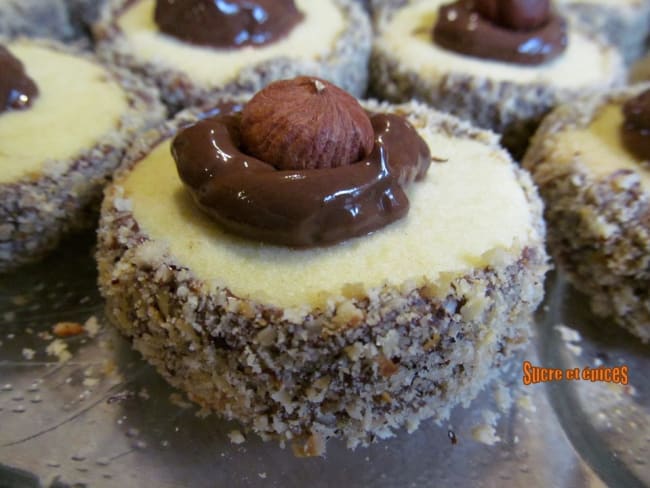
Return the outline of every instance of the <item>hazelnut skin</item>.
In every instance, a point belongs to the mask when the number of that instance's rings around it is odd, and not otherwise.
[[[300,77],[274,82],[259,92],[247,103],[242,112],[241,131],[242,150],[282,170],[291,170],[333,168],[348,165],[360,160],[370,153],[374,145],[374,131],[368,115],[353,96],[327,81],[313,77]]]
[[[536,29],[548,22],[551,13],[550,4],[550,0],[475,0],[475,10],[482,16],[500,26],[510,29],[524,31]]]

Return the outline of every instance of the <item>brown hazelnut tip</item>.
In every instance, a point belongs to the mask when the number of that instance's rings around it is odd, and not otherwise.
[[[498,25],[509,29],[525,31],[537,29],[547,23],[551,15],[550,0],[475,0],[474,7],[477,12],[483,17]]]
[[[351,164],[360,160],[370,153],[374,145],[374,131],[368,115],[354,97],[331,83],[316,77],[300,77],[274,82],[256,94],[245,106],[242,113],[241,138],[244,151],[282,170],[332,168]]]

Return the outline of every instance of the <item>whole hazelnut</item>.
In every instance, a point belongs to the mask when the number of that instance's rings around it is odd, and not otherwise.
[[[523,31],[532,30],[540,27],[547,23],[550,16],[550,0],[475,0],[475,10],[483,17],[500,26],[515,30],[519,30]]]
[[[241,126],[241,139],[244,151],[282,170],[332,168],[351,164],[367,156],[372,150],[374,143],[374,131],[368,115],[353,96],[327,81],[313,77],[300,77],[274,82],[256,94],[243,108]]]

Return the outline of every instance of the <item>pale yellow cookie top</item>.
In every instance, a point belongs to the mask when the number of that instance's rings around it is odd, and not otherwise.
[[[296,6],[304,15],[304,20],[294,27],[287,37],[276,42],[260,47],[249,46],[238,49],[219,49],[197,46],[176,39],[159,31],[154,19],[155,0],[140,0],[118,18],[117,23],[131,49],[131,53],[137,60],[155,64],[160,67],[183,72],[193,80],[204,85],[215,86],[224,84],[235,79],[243,68],[279,57],[289,57],[295,59],[318,61],[331,52],[336,41],[345,28],[343,15],[339,7],[331,0],[296,0]]]
[[[604,83],[618,68],[619,59],[612,49],[605,50],[598,44],[570,29],[567,50],[557,58],[539,66],[527,66],[477,58],[456,53],[438,46],[432,41],[432,29],[436,22],[439,7],[450,2],[446,0],[421,0],[399,9],[382,31],[377,41],[384,49],[392,53],[395,58],[400,60],[401,68],[418,73],[422,78],[430,77],[434,79],[448,73],[462,74],[522,84],[533,83],[551,84],[559,88],[575,88]]]
[[[400,286],[409,280],[419,283],[432,282],[448,284],[451,275],[457,276],[489,265],[497,254],[516,260],[524,246],[540,239],[524,192],[516,179],[514,167],[503,152],[480,142],[467,139],[454,139],[438,134],[424,134],[436,157],[449,159],[446,163],[433,164],[426,179],[411,186],[409,192],[411,207],[407,217],[370,235],[349,240],[335,246],[302,250],[263,244],[227,234],[197,208],[178,178],[168,141],[161,143],[117,184],[124,189],[124,198],[130,200],[132,212],[142,231],[156,242],[168,247],[169,252],[200,279],[226,287],[237,296],[282,307],[321,306],[328,298],[340,296],[345,286],[361,284],[365,290],[385,284]]]
[[[39,95],[30,109],[0,112],[0,183],[6,183],[29,177],[38,177],[46,164],[65,164],[83,152],[94,147],[103,135],[117,128],[121,117],[128,108],[128,100],[124,91],[102,66],[86,59],[25,41],[7,44],[9,51],[22,62],[28,74],[38,86]]]
[[[553,147],[551,158],[557,162],[565,162],[569,163],[577,160],[588,169],[594,177],[599,178],[605,177],[619,170],[633,170],[640,175],[642,185],[645,191],[650,191],[650,172],[641,165],[641,161],[623,146],[620,130],[623,120],[623,115],[620,104],[610,103],[600,108],[596,113],[590,125],[585,128],[572,128],[563,130],[551,136],[553,141],[547,141],[546,147]]]

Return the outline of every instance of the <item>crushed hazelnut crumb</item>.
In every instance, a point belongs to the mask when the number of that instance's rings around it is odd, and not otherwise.
[[[91,315],[85,322],[83,327],[89,337],[94,338],[99,332],[100,326],[96,317]]]
[[[317,434],[311,434],[309,437],[296,440],[292,445],[293,454],[297,457],[312,457],[325,455],[325,442],[321,435]]]
[[[232,444],[241,444],[245,442],[245,438],[242,433],[238,430],[232,430],[232,431],[228,433],[228,436]]]
[[[60,337],[66,337],[75,336],[80,334],[84,332],[84,328],[80,323],[74,322],[60,322],[55,324],[52,330],[55,336]]]
[[[46,348],[46,353],[51,356],[54,356],[58,358],[59,362],[66,362],[71,359],[72,355],[67,348],[67,344],[59,339],[54,339]]]
[[[22,356],[27,360],[32,360],[35,355],[35,351],[32,349],[27,348],[23,348],[22,351]]]
[[[378,359],[379,367],[380,374],[385,377],[389,377],[396,373],[399,369],[397,365],[392,361],[384,356],[380,356]]]

